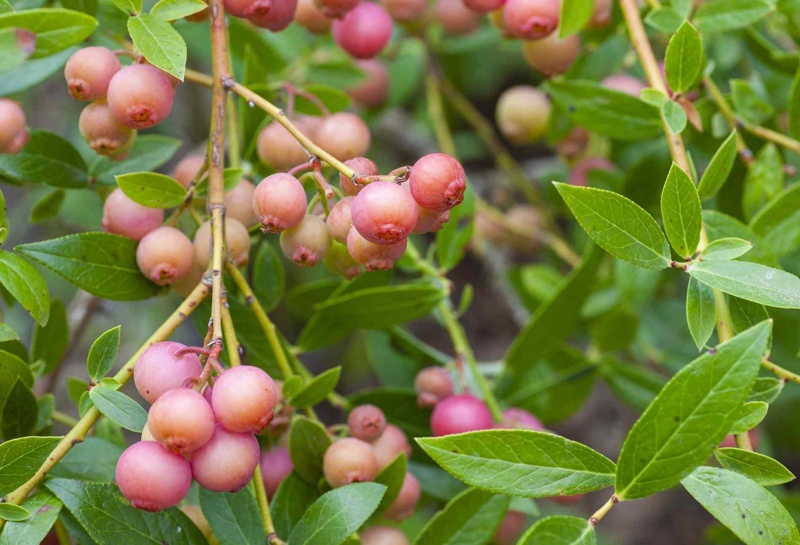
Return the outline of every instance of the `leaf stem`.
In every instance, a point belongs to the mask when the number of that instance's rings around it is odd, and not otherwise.
[[[592,527],[596,526],[603,517],[620,501],[616,495],[612,495],[606,503],[592,515],[589,519],[589,523]]]
[[[761,362],[761,366],[765,369],[771,372],[780,378],[787,382],[793,382],[800,385],[800,375],[792,372],[770,361],[765,357]]]

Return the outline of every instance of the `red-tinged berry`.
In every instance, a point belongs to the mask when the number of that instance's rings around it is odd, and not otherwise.
[[[347,247],[348,251],[352,257],[369,271],[388,270],[392,268],[395,262],[401,258],[404,253],[407,246],[407,239],[403,239],[399,242],[392,244],[376,244],[367,240],[353,227],[348,234],[347,243]]]
[[[421,489],[418,480],[409,472],[407,472],[404,479],[401,489],[396,499],[384,513],[384,518],[400,522],[413,514],[421,495]]]
[[[362,545],[410,545],[410,541],[402,531],[396,528],[383,526],[373,526],[359,533]]]
[[[178,181],[183,186],[188,188],[191,183],[197,176],[204,167],[206,160],[205,155],[193,154],[185,157],[178,162],[172,173],[172,177]]]
[[[225,250],[235,265],[239,267],[247,263],[251,244],[250,236],[247,228],[238,221],[232,218],[227,218],[225,222]],[[196,231],[193,243],[196,263],[205,269],[211,263],[212,233],[211,221],[206,221]]]
[[[177,388],[166,392],[157,399],[150,409],[147,421],[150,432],[155,439],[170,451],[185,455],[194,451],[206,444],[212,437],[215,425],[214,414],[210,406],[200,393],[188,388]]]
[[[374,176],[378,175],[378,167],[373,161],[365,157],[356,157],[344,161],[344,164],[354,170],[359,174],[363,176]],[[342,174],[339,175],[340,187],[343,193],[348,196],[355,196],[366,186],[360,185],[356,185],[351,179],[346,177]]]
[[[576,163],[571,172],[568,181],[571,185],[587,187],[590,173],[594,171],[614,171],[615,165],[610,161],[603,157],[588,157]]]
[[[448,371],[443,367],[429,367],[420,371],[415,377],[414,386],[417,396],[418,403],[420,407],[433,407],[442,400],[454,394],[454,382]]]
[[[419,216],[417,204],[415,200],[408,191],[399,185],[391,182],[373,182],[368,185],[355,197],[352,203],[352,217],[353,225],[364,238],[371,242],[378,244],[394,244],[408,237],[416,225]]]
[[[355,58],[362,59],[372,58],[381,53],[391,39],[393,28],[393,21],[382,5],[366,2],[362,2],[348,12],[340,19],[334,20],[332,27],[332,35],[336,43]],[[363,154],[359,153],[352,156]]]
[[[115,480],[122,493],[131,503],[133,507],[144,510],[154,512],[177,505],[187,495],[192,479],[192,473],[189,462],[182,456],[168,451],[157,442],[143,441],[134,444],[124,451],[117,462]]]
[[[344,438],[336,441],[327,449],[323,458],[323,470],[325,478],[332,487],[337,488],[356,482],[364,482],[373,481],[379,472],[378,464],[372,449],[368,443],[354,438]]]
[[[553,32],[558,26],[561,4],[561,0],[508,0],[503,9],[504,21],[507,29],[513,36],[527,40],[535,40],[543,38]]]
[[[79,131],[86,142],[94,151],[101,155],[110,155],[124,147],[133,137],[134,130],[121,124],[113,114],[106,102],[95,102],[86,106],[82,111],[79,118]]]
[[[272,0],[224,0],[225,11],[233,16],[241,18],[247,18],[255,16],[263,16],[268,14],[272,6]]]
[[[253,25],[276,32],[283,30],[289,26],[293,20],[298,0],[271,0],[272,5],[268,12],[264,14],[255,14],[247,18]]]
[[[626,74],[617,74],[606,77],[601,84],[610,89],[631,95],[639,99],[642,91],[648,86],[643,81],[633,76]]]
[[[158,285],[169,285],[175,280],[189,273],[194,263],[194,248],[192,242],[180,231],[174,228],[166,226],[162,226],[150,232],[141,239],[137,248],[136,258],[139,269],[145,276]]]
[[[212,392],[212,403],[218,422],[227,430],[235,432],[257,432],[264,428],[272,419],[278,393],[274,382],[268,374],[260,369],[250,366],[241,366],[226,370],[216,379]]]
[[[99,46],[93,46],[81,49],[74,53],[66,63],[64,71],[70,94],[76,99],[84,101],[104,100],[106,97],[111,79],[122,68],[117,56],[107,48]]]
[[[483,401],[467,394],[448,396],[437,404],[431,416],[431,428],[435,436],[443,436],[481,430],[491,429],[493,425],[491,412]]]
[[[579,35],[575,34],[562,38],[558,37],[556,32],[543,39],[524,42],[522,50],[527,64],[548,77],[567,72],[579,55],[581,44]]]
[[[348,280],[355,278],[363,272],[364,268],[357,262],[350,255],[345,245],[336,241],[332,241],[331,247],[323,261],[326,268],[333,273],[341,276]]]
[[[328,216],[325,221],[331,236],[334,240],[344,244],[346,243],[347,236],[350,230],[353,226],[352,205],[355,197],[346,197],[338,202],[331,208]]]
[[[441,153],[434,153],[423,156],[413,165],[409,178],[409,185],[412,196],[420,206],[429,210],[442,212],[462,203],[466,189],[466,175],[464,169],[456,159],[449,155]]]
[[[0,98],[0,153],[13,153],[14,143],[20,134],[24,134],[26,127],[26,120],[25,115],[20,105],[16,102],[9,99]]]
[[[293,167],[308,161],[308,155],[292,134],[277,121],[273,121],[264,127],[259,135],[257,146],[257,154],[262,163],[270,166],[279,171],[288,171]],[[314,139],[316,138],[312,124],[305,118],[299,118],[294,121],[295,126],[305,135]]]
[[[170,113],[174,98],[174,90],[169,80],[164,72],[152,66],[143,64],[135,64],[126,67],[117,72],[111,79],[108,89],[108,104],[118,121],[124,125],[136,129],[142,129],[151,127],[163,121]]]
[[[248,228],[253,226],[259,223],[258,217],[254,213],[252,204],[255,187],[249,180],[242,179],[235,187],[225,194],[224,202],[226,207],[226,217],[237,221]]]
[[[386,417],[381,409],[371,404],[357,406],[348,414],[348,428],[351,436],[362,441],[371,442],[379,438],[386,426]]]
[[[577,494],[575,495],[567,495],[555,496],[550,499],[561,505],[567,506],[572,505],[581,501],[586,494]]]
[[[295,177],[284,173],[277,173],[264,178],[256,187],[253,197],[253,210],[260,219],[263,232],[279,233],[287,229],[297,226],[305,217],[308,204],[306,195],[302,185]]]
[[[515,144],[527,144],[537,141],[545,135],[549,125],[552,107],[549,99],[545,93],[531,86],[524,85],[509,88],[498,99],[495,112],[496,122],[500,131],[506,139]]]
[[[510,408],[503,411],[501,422],[495,425],[495,428],[502,429],[527,429],[537,431],[547,431],[539,419],[530,412],[520,408]]]
[[[481,13],[486,13],[494,11],[500,8],[504,5],[506,0],[462,0],[464,4],[468,9]]]
[[[134,383],[140,395],[150,403],[154,403],[159,397],[168,391],[184,386],[188,380],[198,377],[202,371],[202,366],[198,356],[192,353],[184,353],[180,356],[178,352],[187,348],[184,344],[168,341],[154,344],[147,348],[138,358],[134,368]]]
[[[310,32],[314,34],[322,34],[327,32],[330,28],[332,22],[330,18],[325,15],[317,6],[314,0],[298,0],[298,4],[296,10],[294,19],[297,24],[303,27]]]
[[[365,78],[355,85],[346,90],[354,102],[364,107],[377,107],[383,104],[386,100],[389,94],[390,82],[389,74],[387,69],[383,62],[377,59],[362,59],[357,61],[357,66],[364,74]]]
[[[428,6],[427,0],[381,0],[382,4],[392,19],[398,22],[405,23],[413,22],[419,20],[424,16]]]
[[[481,26],[484,15],[480,13],[467,8],[462,0],[436,0],[434,11],[435,19],[440,23],[447,34],[456,35],[464,35],[469,34],[477,30]]]
[[[492,545],[514,545],[526,527],[526,520],[524,514],[514,511],[508,511],[504,517],[492,538]]]
[[[202,447],[191,454],[191,471],[194,478],[200,485],[210,490],[218,492],[235,492],[243,488],[251,479],[259,462],[260,453],[257,439],[252,432],[239,433],[227,430],[222,425],[217,425],[211,439]]]
[[[330,234],[324,220],[317,216],[307,215],[298,225],[282,232],[280,236],[280,246],[285,256],[301,266],[314,266],[328,254],[331,242]]]
[[[378,464],[379,469],[382,470],[390,464],[401,454],[405,454],[406,458],[410,458],[412,453],[412,449],[404,432],[397,426],[393,424],[387,424],[381,436],[370,444]]]
[[[331,19],[343,17],[350,11],[360,4],[360,0],[315,0],[315,3],[318,9],[327,17]]]
[[[120,235],[133,240],[139,241],[147,234],[160,227],[163,221],[163,210],[145,207],[126,196],[118,187],[110,193],[103,204],[102,228],[106,232]]]
[[[288,450],[284,447],[276,447],[269,450],[263,451],[260,458],[260,462],[262,477],[268,498],[272,499],[279,486],[284,480],[293,471],[293,464]]]
[[[316,137],[317,144],[342,162],[366,154],[370,148],[371,140],[370,130],[364,121],[356,115],[348,112],[339,112],[326,118],[317,130]]]

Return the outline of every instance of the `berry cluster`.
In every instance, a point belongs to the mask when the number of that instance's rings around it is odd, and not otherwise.
[[[134,507],[150,511],[156,511],[176,505],[186,496],[193,479],[210,490],[221,492],[234,492],[245,486],[252,477],[260,459],[259,445],[255,435],[271,422],[278,397],[276,385],[265,371],[250,366],[236,367],[224,371],[217,376],[213,385],[206,385],[201,393],[193,388],[202,372],[202,366],[196,350],[175,342],[162,342],[150,346],[137,360],[134,372],[134,382],[140,395],[151,404],[141,441],[128,448],[119,459],[116,469],[116,481],[121,491]],[[276,473],[285,476],[284,466],[278,466]],[[271,453],[264,453],[269,463],[275,455]],[[276,478],[268,469],[269,479]]]

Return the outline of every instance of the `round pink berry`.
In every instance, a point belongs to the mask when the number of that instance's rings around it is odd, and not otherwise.
[[[108,104],[118,121],[129,128],[140,129],[152,127],[165,119],[171,111],[174,98],[174,90],[169,80],[164,72],[150,65],[140,64],[133,64],[118,71],[111,79],[108,89]]]
[[[269,450],[263,451],[260,458],[262,477],[268,498],[272,499],[281,483],[293,471],[293,464],[288,451],[285,447],[276,447]]]
[[[76,52],[70,57],[65,66],[65,77],[71,95],[78,100],[87,101],[101,100],[106,98],[110,82],[113,76],[122,68],[117,56],[107,48],[99,46],[93,46],[84,48]]]
[[[189,273],[194,263],[194,248],[192,243],[184,233],[172,227],[166,226],[161,226],[145,235],[140,241],[136,253],[137,264],[141,272],[148,278],[157,285],[167,285]]]
[[[258,442],[254,434],[250,432],[237,433],[227,430],[222,425],[217,425],[211,439],[202,447],[191,454],[191,471],[194,478],[200,485],[210,490],[218,492],[234,492],[243,488],[251,479],[258,464],[260,455]]]
[[[485,403],[479,399],[467,394],[461,394],[448,397],[439,402],[436,406],[431,417],[431,427],[435,436],[442,436],[489,429],[493,427],[492,415]]]
[[[160,227],[163,221],[163,210],[146,207],[137,203],[125,195],[118,187],[109,194],[103,206],[102,227],[105,232],[117,234],[136,241],[140,240],[150,232]]]
[[[346,197],[338,202],[331,208],[328,216],[325,220],[330,234],[333,239],[341,243],[346,243],[347,236],[353,225],[352,211],[351,210],[354,197]]]
[[[294,18],[295,11],[297,7],[297,0],[271,0],[271,7],[268,12],[261,14],[258,13],[248,16],[248,20],[254,25],[263,28],[276,32],[283,30],[288,27]]]
[[[187,349],[186,345],[176,342],[167,341],[154,344],[146,349],[138,358],[134,368],[134,383],[140,395],[150,403],[154,403],[161,395],[170,390],[182,387],[190,379],[198,377],[202,371],[202,365],[197,355],[192,353],[177,354],[180,350]]]
[[[441,153],[433,153],[422,157],[413,165],[409,179],[409,184],[412,196],[421,207],[434,211],[442,212],[462,203],[466,189],[466,175],[464,169],[456,159],[449,155]]]
[[[530,412],[520,408],[510,408],[503,411],[502,421],[494,426],[499,429],[527,429],[537,431],[546,431],[546,429],[539,419]]]
[[[379,54],[386,46],[391,38],[393,27],[392,19],[381,5],[367,2],[361,2],[340,19],[334,20],[332,27],[332,35],[337,44],[353,56],[360,59],[372,58]]]
[[[401,258],[404,253],[407,246],[407,239],[403,239],[396,243],[392,244],[376,244],[367,240],[353,227],[348,234],[347,243],[347,247],[348,251],[352,257],[369,271],[388,270],[392,268],[395,262]]]
[[[177,505],[187,495],[192,479],[192,471],[189,463],[184,457],[168,451],[157,442],[143,441],[134,444],[123,452],[117,463],[115,479],[122,493],[136,508],[153,512]]]
[[[248,366],[241,366],[226,370],[216,379],[212,392],[212,402],[218,422],[227,430],[237,432],[257,432],[264,428],[272,419],[278,393],[274,382],[268,374],[259,368]]]
[[[416,225],[419,215],[417,205],[413,197],[400,185],[390,182],[373,182],[366,186],[355,198],[352,205],[352,217],[353,225],[364,238],[371,242],[378,244],[394,244],[408,237]]]
[[[147,423],[152,437],[169,450],[181,454],[188,454],[198,449],[210,440],[213,434],[215,425],[214,414],[210,406],[200,393],[188,388],[177,388],[166,392],[157,399],[149,410]]]
[[[542,38],[552,33],[558,25],[560,13],[561,0],[508,0],[504,7],[503,15],[507,31],[516,37],[528,40],[534,40]]]
[[[282,232],[280,236],[280,246],[285,256],[301,266],[314,266],[327,255],[331,244],[331,240],[327,225],[320,217],[313,215],[307,215],[298,225]]]
[[[264,232],[277,233],[298,225],[305,217],[308,204],[306,195],[302,185],[295,177],[284,173],[277,173],[264,178],[256,187],[253,196],[253,210],[259,218]]]

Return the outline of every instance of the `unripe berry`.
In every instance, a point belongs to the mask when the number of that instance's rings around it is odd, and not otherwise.
[[[109,155],[123,147],[133,137],[134,131],[118,122],[106,102],[95,102],[86,106],[81,113],[79,119],[79,129],[82,136],[89,146],[100,155]]]
[[[215,381],[212,393],[212,402],[217,421],[229,431],[240,432],[257,432],[264,428],[272,419],[278,393],[274,382],[267,373],[258,368],[250,366],[242,366],[229,369],[222,373]]]
[[[147,422],[152,436],[166,448],[179,454],[188,454],[198,449],[211,439],[214,432],[214,414],[210,406],[200,393],[188,388],[177,388],[164,393],[158,398],[149,410]]]
[[[355,261],[349,253],[346,246],[340,242],[333,241],[329,250],[323,261],[327,269],[333,273],[343,276],[345,279],[350,280],[356,277],[362,273],[364,269],[359,263]]]
[[[67,62],[64,71],[70,94],[76,99],[84,101],[92,101],[105,99],[112,77],[121,69],[121,65],[116,55],[107,48],[99,46],[93,46],[84,48],[74,53]]]
[[[381,409],[371,404],[357,406],[348,414],[348,427],[350,435],[355,438],[363,441],[370,442],[378,439],[383,432],[386,426],[386,417]]]
[[[611,22],[612,14],[612,0],[594,0],[593,12],[590,20],[588,24],[588,28],[597,28],[605,26]]]
[[[162,226],[146,234],[140,241],[136,253],[137,264],[140,270],[145,276],[158,285],[169,285],[175,280],[189,273],[194,263],[194,248],[192,243],[185,234],[175,228],[167,226]]]
[[[495,425],[495,428],[502,429],[527,429],[537,431],[547,431],[539,419],[530,412],[520,408],[510,408],[503,411],[501,422]]]
[[[355,102],[365,107],[376,107],[382,105],[386,100],[389,94],[390,82],[389,73],[383,62],[377,59],[364,59],[356,61],[357,66],[363,72],[366,78],[357,84],[347,89],[348,93]]]
[[[395,262],[401,258],[404,253],[407,246],[407,239],[403,239],[395,244],[376,244],[367,240],[353,227],[348,234],[347,243],[347,247],[348,251],[352,257],[369,271],[388,270],[392,268]]]
[[[394,461],[402,452],[409,459],[412,453],[411,447],[405,434],[399,427],[393,424],[387,424],[381,436],[370,444],[378,464],[379,469],[382,470]]]
[[[545,93],[534,87],[525,85],[512,87],[506,90],[499,98],[496,107],[496,121],[500,131],[506,139],[515,144],[525,144],[533,142],[543,137],[548,129],[552,107],[550,101]]]
[[[275,120],[264,127],[259,135],[257,146],[257,154],[262,163],[270,166],[279,171],[286,171],[297,165],[308,162],[308,155],[292,134]],[[299,118],[293,122],[304,135],[315,138],[311,124],[304,118]]]
[[[441,212],[452,208],[462,202],[466,188],[466,175],[462,166],[456,159],[449,155],[442,153],[434,153],[423,156],[413,165],[409,178],[409,185],[412,196],[421,207],[434,211]]]
[[[578,34],[571,35],[564,38],[559,38],[556,32],[543,39],[524,42],[522,50],[526,63],[548,77],[567,72],[577,58],[580,52],[580,38]]]
[[[374,526],[360,532],[360,536],[362,545],[410,545],[410,542],[406,535],[399,529],[385,526]]]
[[[187,188],[199,173],[205,164],[206,159],[205,155],[193,154],[185,157],[178,162],[172,173],[172,177],[178,181],[183,186]]]
[[[614,170],[615,166],[612,162],[605,158],[601,157],[588,157],[576,163],[571,172],[568,181],[571,185],[578,186],[587,186],[590,172],[597,170],[610,171]]]
[[[379,472],[378,464],[372,449],[368,443],[354,438],[344,438],[336,441],[328,447],[323,458],[323,471],[326,480],[334,489],[351,483],[373,481]]]
[[[428,5],[427,0],[381,0],[382,4],[393,20],[400,22],[410,22],[419,20],[424,16]]]
[[[351,210],[354,197],[345,197],[330,209],[330,213],[326,219],[326,223],[331,236],[335,240],[341,243],[346,243],[347,236],[353,225],[352,211]]]
[[[245,179],[241,179],[239,183],[225,195],[224,201],[226,208],[226,218],[235,220],[248,228],[259,223],[258,217],[254,213],[252,204],[255,187],[251,182]]]
[[[633,76],[626,74],[617,74],[606,77],[601,84],[610,89],[625,93],[638,98],[640,97],[641,93],[647,86],[643,81]]]
[[[435,436],[443,436],[473,431],[490,429],[493,425],[491,412],[483,401],[467,394],[461,394],[447,397],[436,405],[431,417],[431,428]]]
[[[262,477],[267,495],[271,500],[278,488],[283,481],[293,471],[293,464],[288,449],[279,446],[262,452],[260,459]]]
[[[524,514],[514,511],[508,511],[496,531],[492,539],[492,545],[514,545],[524,530],[526,525],[526,520]]]
[[[270,11],[272,4],[272,0],[224,0],[225,11],[233,16],[241,18],[247,18],[255,16],[261,16],[265,15]]]
[[[264,178],[257,186],[253,195],[253,210],[260,219],[263,232],[279,233],[289,228],[297,226],[305,216],[308,203],[306,195],[301,183],[293,176],[283,173],[277,173]]]
[[[225,220],[225,249],[237,268],[247,263],[251,244],[250,236],[247,228],[235,219],[229,218]],[[212,232],[211,221],[206,221],[196,231],[193,243],[196,263],[205,269],[210,264],[212,248]]]
[[[152,127],[165,119],[171,111],[174,98],[174,92],[173,88],[164,72],[150,65],[134,64],[120,70],[112,78],[108,88],[108,104],[118,121],[128,127],[138,129]]]
[[[289,26],[293,19],[297,4],[297,0],[272,0],[272,5],[268,12],[264,14],[257,14],[247,17],[249,21],[256,26],[276,32],[283,30]]]
[[[298,0],[298,4],[296,10],[294,19],[297,24],[305,28],[310,32],[314,34],[321,34],[325,33],[330,29],[331,21],[315,4],[314,0]]]
[[[329,231],[324,220],[317,216],[307,215],[298,225],[282,232],[280,236],[280,246],[285,256],[301,266],[314,266],[325,257],[330,248],[331,240]]]
[[[360,0],[315,0],[315,3],[319,10],[328,18],[340,18],[360,4]]]
[[[120,235],[130,239],[138,241],[152,231],[160,227],[163,221],[163,210],[145,207],[129,198],[118,187],[109,194],[103,206],[102,228],[106,232]]]
[[[462,0],[436,0],[434,11],[436,20],[440,23],[447,34],[456,35],[462,35],[469,34],[475,31],[480,27],[483,20],[483,14],[467,8]]]
[[[486,13],[497,10],[503,6],[506,0],[463,0],[464,5],[469,9],[481,13]]]
[[[429,367],[422,370],[415,376],[414,387],[417,394],[418,405],[421,407],[433,407],[443,399],[448,397],[454,394],[454,383],[448,371],[443,367]]]
[[[378,167],[373,161],[365,157],[357,157],[344,161],[345,165],[355,170],[359,174],[366,176],[373,176],[378,175]],[[366,186],[356,186],[352,180],[341,174],[339,175],[340,187],[343,193],[348,196],[355,196]]]
[[[26,123],[25,115],[20,105],[16,102],[9,99],[0,98],[0,153],[12,153],[11,149],[15,140],[25,131]]]
[[[364,121],[356,115],[348,112],[339,112],[326,118],[318,130],[316,136],[316,143],[340,161],[351,159],[366,154],[370,148],[371,140],[370,130]]]
[[[170,390],[182,387],[187,380],[198,377],[202,371],[202,366],[197,354],[188,353],[178,356],[177,352],[186,348],[186,345],[176,342],[167,341],[154,344],[147,348],[138,358],[134,368],[134,383],[140,395],[150,403],[154,403],[160,396]]]
[[[409,472],[407,472],[404,479],[401,489],[396,499],[386,511],[383,516],[388,519],[400,522],[413,514],[421,495],[420,485],[417,479]]]
[[[553,32],[558,25],[561,0],[508,0],[504,7],[504,20],[507,30],[514,36],[528,40],[535,40],[543,38]]]
[[[332,27],[332,35],[337,44],[354,57],[361,59],[371,58],[381,53],[391,39],[393,28],[393,23],[391,17],[381,5],[367,2],[362,2],[346,14],[340,19],[334,20]]]
[[[378,244],[394,244],[404,239],[410,235],[418,220],[418,210],[416,202],[409,192],[399,185],[391,182],[373,182],[363,189],[354,199],[352,205],[352,217],[353,225],[364,238],[371,242]]]
[[[192,473],[189,462],[179,455],[167,451],[158,442],[143,441],[134,444],[123,452],[117,463],[115,479],[122,493],[135,508],[153,512],[177,505],[187,495],[192,479]]]
[[[226,430],[223,426],[217,424],[211,439],[202,447],[191,454],[191,471],[194,478],[200,485],[210,490],[218,492],[234,492],[240,490],[250,481],[258,464],[260,455],[258,441],[252,432],[238,433]]]
[[[449,222],[450,218],[450,212],[449,210],[441,212],[429,210],[418,206],[418,220],[412,232],[415,234],[422,234],[432,232],[437,232],[443,228],[445,224]]]

